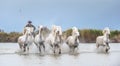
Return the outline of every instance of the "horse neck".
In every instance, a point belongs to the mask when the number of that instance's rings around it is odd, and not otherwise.
[[[55,38],[56,39],[60,38],[60,35],[56,35]]]
[[[72,36],[75,41],[77,40],[77,36],[73,35]]]
[[[25,36],[25,41],[29,40],[28,39],[28,35],[27,34],[23,35]]]
[[[40,30],[38,34],[40,37],[41,33]]]
[[[107,39],[109,39],[109,36],[106,34],[104,34],[104,37]]]
[[[39,38],[42,38],[42,34],[39,30]]]
[[[52,30],[50,34],[51,35],[54,37],[56,37],[56,35]]]

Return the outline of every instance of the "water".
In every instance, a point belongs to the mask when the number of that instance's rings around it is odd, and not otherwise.
[[[19,51],[19,47],[17,43],[0,43],[0,66],[120,66],[120,42],[119,44],[111,43],[110,46],[111,48],[109,53],[108,54],[104,53],[98,53],[96,50],[95,44],[94,43],[92,44],[81,44],[79,45],[79,49],[78,53],[77,53],[73,55],[72,55],[68,53],[69,48],[64,44],[62,47],[62,54],[58,56],[53,55],[53,54],[47,51],[45,52],[48,52],[46,55],[42,56],[39,54],[38,55],[38,50],[34,44],[31,48],[30,46],[31,51],[30,49],[30,54],[19,54],[15,52]]]

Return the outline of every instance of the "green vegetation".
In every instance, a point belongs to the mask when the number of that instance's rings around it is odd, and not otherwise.
[[[111,31],[111,36],[110,37],[113,43],[114,42],[118,42],[116,43],[120,42],[120,31],[116,30],[115,31]]]
[[[102,31],[101,30],[97,30],[87,29],[83,29],[85,30],[80,30],[80,35],[81,39],[85,42],[95,42],[97,36],[102,35]]]
[[[102,34],[102,30],[90,29],[82,29],[84,30],[79,30],[80,34],[80,42],[84,42],[91,43],[96,41],[96,37],[99,36],[103,35]],[[110,38],[111,42],[117,42],[115,43],[120,42],[120,31],[116,30],[115,31],[111,31],[111,33]],[[70,29],[63,32],[63,34],[67,36],[64,38],[66,38],[71,35],[72,30]]]
[[[79,30],[80,34],[79,38],[80,40],[80,42],[89,42],[87,43],[95,42],[96,41],[96,37],[102,35],[102,30],[90,29],[82,29],[84,30]],[[18,37],[22,35],[21,33],[17,32],[9,32],[11,33],[0,32],[0,42],[17,42]],[[112,31],[111,30],[111,34],[110,38],[111,42],[120,42],[120,31],[116,30]],[[71,35],[72,29],[69,29],[65,31],[64,30],[63,35],[65,39],[69,36]]]
[[[18,37],[23,34],[16,32],[4,33],[6,32],[0,32],[0,42],[17,42]]]

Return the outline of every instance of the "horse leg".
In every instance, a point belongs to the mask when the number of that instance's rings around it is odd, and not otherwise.
[[[59,46],[59,54],[61,54],[61,48]]]
[[[61,54],[61,48],[60,43],[58,46],[59,50],[59,54]]]
[[[73,47],[71,45],[71,53],[73,53]]]
[[[27,47],[27,51],[29,51],[29,47]]]
[[[41,46],[39,46],[39,51],[41,54]]]
[[[55,54],[55,46],[52,44],[50,44],[51,47],[54,54]]]
[[[53,45],[53,49],[54,55],[56,53],[55,48],[56,50],[56,46],[54,45]]]
[[[37,47],[38,48],[39,47],[37,43],[35,41],[34,43]]]
[[[23,52],[24,50],[24,45],[20,45],[20,48]]]
[[[41,52],[41,43],[39,43],[38,47],[39,49],[40,54]]]
[[[76,52],[75,51],[75,47],[72,48],[72,53]]]
[[[50,45],[53,49],[53,45],[51,44]]]
[[[109,49],[108,46],[105,46],[105,52],[107,53]]]
[[[108,41],[106,44],[106,50],[105,48],[106,54],[110,48]]]
[[[69,52],[71,53],[71,46],[69,46],[70,50]]]
[[[26,52],[26,46],[23,47],[24,50],[22,51]]]
[[[99,44],[97,42],[96,47],[99,48]]]
[[[45,51],[45,45],[43,43],[44,53]]]
[[[55,48],[53,51],[55,55]]]
[[[107,41],[106,45],[107,44],[108,51],[110,48],[109,43]]]
[[[19,42],[19,47],[22,51],[22,46]]]
[[[77,50],[78,52],[79,48],[77,45]]]
[[[55,46],[54,48],[54,52],[55,54],[57,50],[57,53],[61,54],[61,50],[59,45],[57,44],[53,45]]]
[[[56,47],[53,48],[54,53],[55,55],[55,51]]]
[[[27,44],[24,44],[23,47],[24,49],[24,53],[26,50]]]
[[[71,55],[73,52],[73,48],[74,47],[70,46],[70,51],[69,51]]]
[[[22,42],[18,42],[19,46],[19,47],[21,50],[22,52],[24,48],[24,43]]]
[[[107,47],[105,50],[106,54],[108,51]]]

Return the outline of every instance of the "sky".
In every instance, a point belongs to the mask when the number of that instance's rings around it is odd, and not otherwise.
[[[48,27],[49,29],[54,23],[54,25],[58,25],[62,27],[62,30],[66,30],[75,26],[80,29],[105,29],[103,28],[108,27],[112,30],[120,30],[120,0],[0,0],[0,28],[4,30],[6,32],[10,32],[14,31],[18,32],[22,32],[24,27],[30,19],[32,22],[34,26],[35,24],[36,28],[40,25],[43,25]]]

